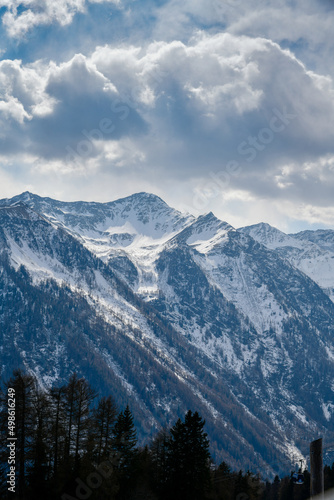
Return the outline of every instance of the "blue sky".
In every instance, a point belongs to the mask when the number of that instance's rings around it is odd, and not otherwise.
[[[26,190],[58,199],[108,201],[140,191],[152,192],[164,198],[171,206],[197,214],[211,211],[236,227],[265,221],[287,232],[322,227],[334,228],[334,69],[333,48],[334,2],[327,0],[166,0],[162,1],[144,0],[0,0],[0,197],[9,197]]]

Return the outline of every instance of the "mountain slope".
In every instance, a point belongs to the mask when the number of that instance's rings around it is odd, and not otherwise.
[[[243,456],[254,456],[254,447],[245,442],[237,430],[232,428],[227,433],[224,415],[228,417],[231,404],[240,416],[245,413],[223,380],[213,363],[196,348],[188,345],[183,336],[179,334],[160,317],[158,312],[139,298],[102,262],[95,257],[67,232],[54,226],[25,205],[17,204],[0,211],[2,251],[1,256],[1,306],[3,313],[1,317],[2,353],[3,376],[9,376],[13,368],[22,365],[37,376],[42,385],[64,381],[73,370],[82,374],[103,393],[111,392],[120,403],[130,400],[142,436],[152,433],[163,423],[171,423],[179,413],[183,413],[190,407],[198,408],[206,418],[208,427],[212,429],[213,443],[218,451],[225,442],[232,448],[237,442]],[[263,442],[263,437],[248,424],[250,434],[255,442]],[[269,446],[264,445],[264,454],[270,454]],[[229,457],[232,464],[235,458],[232,452]],[[256,460],[264,461],[259,455]]]
[[[252,401],[238,395],[238,399],[256,416],[258,409],[266,410],[277,427],[287,430],[290,422],[294,421],[296,439],[299,433],[312,432],[321,424],[325,430],[333,418],[332,394],[333,390],[333,333],[332,320],[334,313],[333,304],[320,287],[298,270],[252,239],[228,227],[222,235],[222,223],[210,215],[210,227],[216,225],[216,237],[209,237],[205,244],[199,237],[198,225],[205,226],[207,232],[208,217],[194,223],[195,228],[189,227],[174,239],[185,243],[181,253],[179,245],[173,246],[162,254],[159,266],[163,281],[160,286],[161,290],[167,289],[167,294],[158,300],[158,308],[167,310],[167,316],[178,330],[185,332],[190,341],[215,358],[219,365],[227,367],[229,372],[245,382],[253,396]],[[316,358],[322,367],[313,362]]]
[[[38,376],[42,384],[64,380],[72,370],[82,373],[103,393],[112,392],[120,403],[131,401],[142,438],[161,426],[171,422],[189,408],[196,409],[205,417],[215,456],[229,461],[233,466],[255,468],[272,473],[282,470],[285,457],[306,451],[309,441],[320,434],[332,440],[334,415],[333,395],[334,385],[333,303],[323,289],[286,257],[292,247],[296,252],[303,249],[305,236],[289,236],[265,225],[237,230],[210,214],[196,218],[181,214],[153,195],[141,193],[111,203],[101,204],[84,202],[66,203],[26,193],[12,199],[0,200],[1,300],[2,350],[2,373],[8,375],[15,363],[21,363]],[[324,252],[330,252],[330,236],[323,244]],[[324,235],[318,235],[317,248],[321,249],[320,241]],[[48,359],[55,359],[53,366],[49,367]]]
[[[244,234],[248,234],[254,239],[268,248],[275,251],[282,257],[286,259],[293,265],[308,276],[318,284],[334,302],[334,230],[305,231],[297,234],[288,235],[267,224],[261,223],[255,225],[242,228],[238,230]]]

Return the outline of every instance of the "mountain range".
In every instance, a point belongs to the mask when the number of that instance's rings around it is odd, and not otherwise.
[[[162,427],[172,424],[189,409],[197,410],[205,419],[215,461],[225,460],[233,467],[260,471],[269,476],[290,470],[291,463],[306,455],[310,441],[323,436],[326,449],[334,440],[334,230],[307,231],[288,235],[265,223],[236,229],[211,213],[197,217],[177,211],[153,194],[140,193],[108,203],[58,201],[26,192],[13,198],[0,200],[0,356],[1,376],[6,380],[19,365],[34,374],[42,387],[65,382],[73,371],[82,375],[103,395],[112,394],[120,407],[129,403],[141,438],[144,443]]]

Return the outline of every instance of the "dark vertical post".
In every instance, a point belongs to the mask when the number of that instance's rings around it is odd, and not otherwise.
[[[323,463],[322,438],[313,441],[310,445],[310,455],[311,477],[311,498],[317,495],[323,495],[324,491]]]

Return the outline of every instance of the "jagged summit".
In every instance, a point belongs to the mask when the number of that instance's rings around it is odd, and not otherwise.
[[[273,249],[277,248],[281,246],[301,246],[294,240],[293,235],[288,235],[276,228],[267,223],[261,223],[239,228],[238,230],[240,233],[247,234],[260,243],[264,245],[269,248]]]
[[[0,200],[0,206],[9,206],[13,205],[17,203],[30,201],[31,197],[35,196],[34,195],[27,191],[19,195],[17,195],[11,198],[7,198]]]
[[[303,231],[291,236],[303,242],[311,242],[326,250],[330,250],[334,252],[334,230],[330,229],[320,229],[312,231],[310,230]]]
[[[172,221],[173,226],[178,226],[181,221],[187,219],[187,216],[172,208],[163,200],[159,196],[149,193],[142,192],[108,203],[107,206],[112,210],[114,218],[117,219],[130,220],[132,224],[134,219],[144,224],[149,224],[154,225],[157,223],[159,227],[167,225],[170,226]]]
[[[121,198],[114,201],[108,202],[108,205],[115,204],[134,204],[138,203],[157,204],[170,208],[166,202],[161,198],[159,196],[152,193],[143,192],[139,192],[133,194],[126,197]]]
[[[182,243],[190,246],[200,252],[206,253],[210,252],[214,248],[223,245],[227,238],[227,234],[231,231],[235,231],[233,227],[226,222],[222,221],[215,216],[212,211],[203,215],[201,215],[195,219],[182,231],[176,235],[172,242],[178,244]]]
[[[73,206],[78,205],[82,206],[87,205],[103,206],[124,205],[136,205],[140,203],[144,203],[150,205],[159,205],[170,209],[167,203],[161,198],[153,193],[141,192],[135,193],[126,197],[121,198],[107,202],[83,201],[82,200],[72,201],[61,201],[48,197],[42,197],[28,191],[22,193],[11,198],[7,198],[0,200],[0,205],[10,205],[18,202],[33,203],[45,203],[52,204],[56,206]]]
[[[75,231],[77,228],[101,231],[108,229],[108,224],[111,226],[120,226],[124,225],[126,221],[145,224],[156,221],[160,225],[168,220],[174,224],[188,218],[176,210],[170,207],[158,196],[150,193],[140,192],[124,198],[104,203],[100,202],[74,201],[60,201],[47,197],[41,197],[27,191],[12,198],[0,200],[0,206],[11,205],[18,202],[23,202],[35,210]]]
[[[198,226],[201,225],[206,226],[204,225],[210,226],[208,225],[215,226],[221,228],[223,227],[227,229],[235,229],[230,224],[216,217],[212,211],[208,212],[208,213],[201,215],[198,217],[196,222]]]
[[[157,251],[162,250],[159,246],[162,242],[166,241],[193,222],[194,217],[190,215],[185,215],[170,207],[159,197],[150,193],[140,192],[124,198],[105,203],[79,201],[73,202],[66,202],[25,192],[13,198],[0,201],[0,207],[22,202],[41,215],[53,224],[64,229],[84,243],[86,247],[101,258],[108,259],[112,248],[121,250],[127,248],[133,260],[143,262],[152,261],[153,255],[149,245],[158,245]]]
[[[28,219],[32,220],[43,219],[43,217],[28,206],[25,202],[19,200],[12,203],[4,204],[2,207],[0,204],[0,218],[4,221],[5,218],[12,219]]]
[[[262,222],[255,224],[238,228],[238,231],[243,232],[247,232],[249,235],[250,233],[257,234],[263,234],[263,235],[276,233],[274,234],[286,234],[281,231],[268,223]]]

